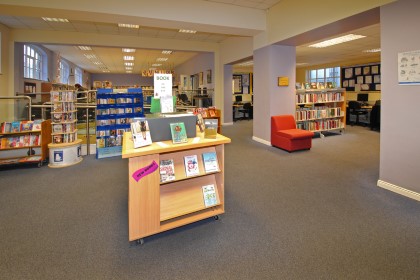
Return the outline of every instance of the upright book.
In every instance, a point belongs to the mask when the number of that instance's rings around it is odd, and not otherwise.
[[[205,207],[209,207],[213,206],[217,204],[217,197],[215,188],[214,184],[209,184],[211,185],[206,185],[202,187],[203,196]]]
[[[134,148],[137,148],[149,145],[153,144],[152,143],[149,126],[147,120],[143,118],[138,118],[133,121],[130,126],[131,128],[132,135],[134,146]],[[116,145],[111,145],[114,146]]]
[[[197,155],[189,155],[184,157],[184,161],[186,174],[187,177],[199,175],[200,174],[198,164],[198,160]]]
[[[166,182],[175,180],[175,170],[174,163],[173,159],[168,159],[166,160],[160,160],[160,166],[159,164],[160,174],[160,182]]]
[[[180,123],[170,123],[171,134],[173,143],[176,144],[180,143],[184,143],[188,142],[185,126],[186,125],[182,122],[178,122]]]
[[[218,119],[204,119],[204,127],[205,125],[204,134],[204,138],[210,138],[214,139],[218,136],[217,135]]]
[[[206,173],[219,171],[218,161],[216,152],[206,152],[202,154],[202,155],[204,167]]]

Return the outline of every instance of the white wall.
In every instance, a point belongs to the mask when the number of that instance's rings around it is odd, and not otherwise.
[[[382,80],[381,126],[380,145],[380,165],[379,184],[385,187],[389,187],[395,191],[405,189],[410,191],[401,190],[403,194],[416,196],[420,201],[420,126],[417,122],[420,118],[420,85],[403,86],[398,84],[398,53],[415,50],[420,50],[420,39],[418,35],[420,3],[418,0],[402,0],[381,8],[381,18]]]

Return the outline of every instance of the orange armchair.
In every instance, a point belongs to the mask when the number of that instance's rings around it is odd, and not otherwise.
[[[312,138],[314,135],[314,133],[309,131],[296,128],[296,123],[293,115],[279,115],[271,117],[271,145],[285,150],[291,152],[298,150],[309,150],[312,145]]]

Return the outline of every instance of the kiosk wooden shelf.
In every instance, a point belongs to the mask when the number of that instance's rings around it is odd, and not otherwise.
[[[230,139],[222,135],[218,134],[216,139],[205,139],[202,133],[197,133],[197,137],[188,139],[188,143],[174,144],[170,141],[153,142],[150,146],[134,149],[130,131],[126,132],[123,139],[122,158],[128,158],[128,174],[129,178],[128,195],[128,213],[129,241],[139,240],[142,244],[142,238],[181,226],[224,213],[224,144],[231,143]],[[168,182],[160,183],[159,162],[168,159],[174,159],[175,180]],[[202,154],[208,152],[216,152],[219,168],[217,172],[206,173],[203,165]],[[197,176],[187,177],[185,172],[184,159],[186,155],[197,155],[198,164],[200,172]],[[214,185],[217,199],[216,203],[207,208],[204,203],[202,187],[207,185]],[[139,171],[148,169],[144,176],[135,178]]]

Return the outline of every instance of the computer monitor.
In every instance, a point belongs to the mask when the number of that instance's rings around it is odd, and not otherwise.
[[[367,102],[369,97],[369,94],[360,94],[360,92],[357,96],[357,101],[362,102]]]
[[[236,95],[235,98],[235,102],[242,102],[242,95]]]

